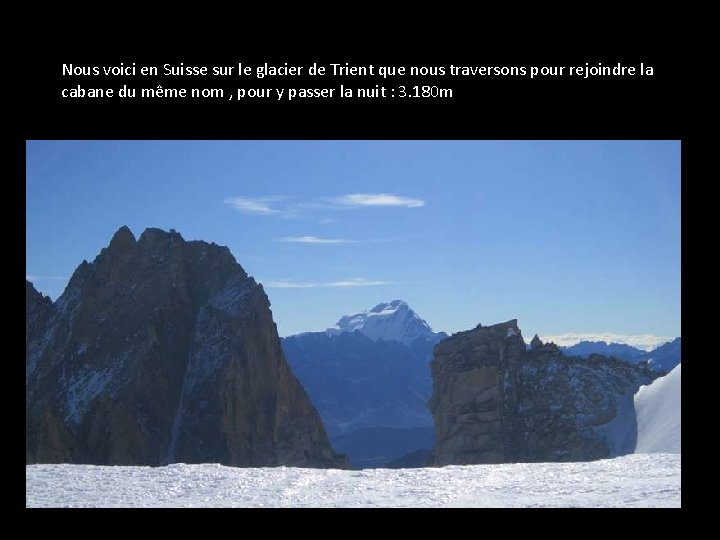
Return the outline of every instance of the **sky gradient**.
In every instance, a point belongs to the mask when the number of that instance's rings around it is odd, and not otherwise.
[[[346,313],[353,313],[393,299],[404,299],[437,331],[453,332],[516,318],[527,339],[537,332],[542,336],[615,334],[669,338],[680,335],[680,143],[676,141],[28,141],[26,163],[26,274],[40,291],[56,299],[82,259],[92,260],[120,226],[127,224],[138,237],[146,227],[174,228],[188,240],[200,239],[228,246],[244,269],[264,285],[281,335],[325,329]]]

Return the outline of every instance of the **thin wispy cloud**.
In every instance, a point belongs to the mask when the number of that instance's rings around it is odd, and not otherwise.
[[[421,199],[394,194],[380,193],[356,193],[332,197],[322,197],[303,199],[286,196],[237,196],[225,198],[223,202],[232,209],[242,214],[260,216],[275,216],[289,219],[293,219],[319,213],[328,212],[347,211],[352,209],[372,207],[392,207],[417,208],[425,205],[425,201]],[[332,223],[334,218],[322,217],[317,222],[322,223]]]
[[[354,240],[344,239],[334,239],[311,236],[299,236],[295,237],[288,237],[276,238],[274,241],[290,243],[313,244],[333,244],[337,245],[339,244],[358,243]]]
[[[224,203],[240,213],[250,215],[281,215],[285,212],[279,208],[273,208],[270,204],[278,203],[286,197],[229,197],[224,199]]]
[[[656,336],[651,334],[630,335],[628,334],[603,333],[565,333],[563,334],[538,336],[544,341],[551,341],[560,346],[569,346],[574,345],[582,341],[604,341],[608,343],[620,343],[630,345],[637,348],[648,351],[674,339],[673,337]]]
[[[67,279],[63,276],[51,275],[26,275],[26,280],[33,282],[36,281],[61,281]]]
[[[383,193],[377,194],[358,193],[345,195],[332,199],[333,203],[346,206],[367,206],[406,207],[410,208],[421,207],[425,205],[425,201],[421,199],[401,196]]]
[[[271,281],[262,281],[263,285],[268,288],[303,289],[314,288],[333,288],[356,287],[382,286],[394,283],[390,281],[373,281],[359,278],[328,282],[306,282],[289,280]]]

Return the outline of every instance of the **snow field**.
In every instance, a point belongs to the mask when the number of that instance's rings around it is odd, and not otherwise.
[[[31,507],[679,507],[681,500],[681,473],[680,454],[634,454],[617,458],[592,462],[482,465],[413,469],[374,469],[354,471],[292,468],[235,468],[212,464],[187,465],[177,464],[164,467],[96,466],[86,465],[26,465],[26,506]]]

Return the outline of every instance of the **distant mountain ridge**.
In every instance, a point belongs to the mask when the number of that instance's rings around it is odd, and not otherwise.
[[[611,356],[622,359],[632,361],[637,361],[647,352],[627,344],[602,341],[583,341],[571,346],[560,347],[567,356],[578,356],[586,358],[592,354],[601,354],[607,356]]]
[[[402,300],[379,304],[370,310],[341,317],[336,325],[323,332],[310,332],[286,337],[281,340],[286,358],[314,404],[334,445],[343,448],[355,466],[376,466],[407,453],[427,446],[427,442],[414,448],[408,434],[419,428],[431,429],[433,421],[426,404],[433,390],[429,365],[434,345],[448,336],[442,332],[437,333]],[[375,433],[379,428],[384,435],[375,439],[375,446],[367,446],[360,435],[354,436],[355,432]]]
[[[418,357],[409,348],[398,342],[381,340],[375,342],[358,331],[334,335],[318,332],[283,338],[282,345],[286,358],[320,414],[328,434],[332,437],[362,428],[375,427],[394,427],[401,428],[433,425],[426,405],[432,389],[428,361],[433,349],[428,347],[424,357]]]
[[[397,462],[397,467],[413,466],[412,458],[404,459],[419,452],[427,458],[435,443],[435,435],[433,426],[426,427],[406,428],[387,428],[377,427],[365,428],[337,437],[333,440],[333,447],[337,452],[352,455],[352,464],[354,468],[369,468],[390,466],[391,462]],[[423,466],[425,463],[413,465],[415,466]]]
[[[651,367],[655,370],[668,372],[672,371],[675,367],[681,363],[681,338],[679,337],[672,341],[660,346],[652,351],[646,353],[642,359],[648,361]]]
[[[673,340],[662,345],[648,352],[626,344],[618,343],[608,343],[604,341],[582,341],[574,345],[559,348],[568,356],[578,356],[587,359],[590,355],[597,354],[613,357],[635,363],[647,361],[653,370],[658,371],[669,372],[681,362],[681,338],[677,337]]]

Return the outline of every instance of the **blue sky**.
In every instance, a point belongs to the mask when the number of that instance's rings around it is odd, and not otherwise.
[[[56,299],[81,260],[92,260],[120,226],[127,224],[138,237],[146,227],[175,228],[187,239],[201,239],[229,246],[239,263],[266,287],[280,335],[327,328],[343,314],[361,311],[385,300],[404,299],[435,329],[453,332],[518,317],[524,336],[599,335],[680,336],[680,143],[676,141],[28,141],[27,146],[26,272],[38,289]]]

